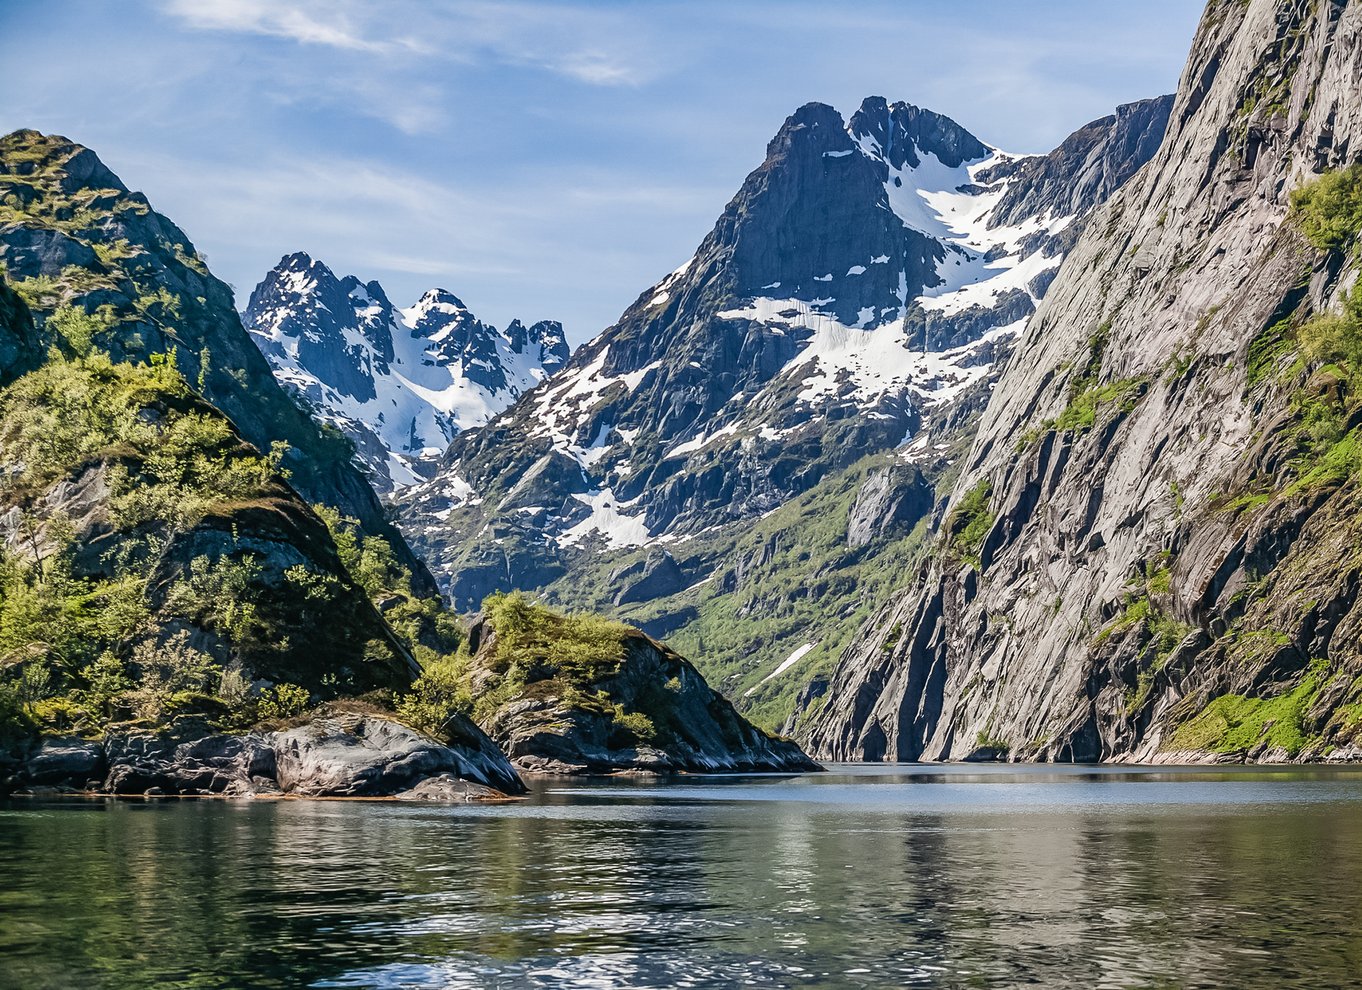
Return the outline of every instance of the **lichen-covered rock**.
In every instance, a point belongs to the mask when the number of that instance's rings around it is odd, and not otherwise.
[[[509,796],[503,791],[445,773],[423,780],[411,788],[392,795],[397,800],[419,802],[448,803],[461,803],[504,800]]]

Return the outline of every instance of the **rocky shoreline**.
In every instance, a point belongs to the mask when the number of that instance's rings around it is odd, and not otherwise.
[[[352,797],[442,801],[496,800],[525,793],[526,786],[502,754],[474,735],[445,744],[379,714],[325,710],[312,716],[306,723],[278,731],[235,734],[207,731],[201,723],[180,724],[162,732],[113,730],[97,741],[72,736],[43,738],[18,755],[0,779],[0,794],[55,794],[59,793],[121,796],[282,797],[331,798]]]

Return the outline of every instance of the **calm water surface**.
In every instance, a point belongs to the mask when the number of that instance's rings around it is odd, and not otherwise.
[[[1169,987],[1300,988],[1362,987],[1362,770],[1142,770],[1103,768],[840,766],[823,775],[656,782],[609,780],[539,783],[530,799],[509,805],[460,807],[350,802],[93,802],[0,804],[0,986],[24,988],[267,987]]]

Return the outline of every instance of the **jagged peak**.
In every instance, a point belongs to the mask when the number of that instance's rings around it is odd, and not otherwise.
[[[881,96],[871,96],[864,99],[847,126],[853,138],[868,138],[874,141],[891,167],[900,168],[905,164],[915,168],[920,163],[918,152],[932,154],[952,169],[966,162],[983,159],[991,153],[991,149],[960,124],[946,115],[902,101],[891,103]]]
[[[316,260],[309,254],[303,251],[295,251],[283,256],[280,261],[275,267],[273,271],[290,270],[307,270],[317,266],[330,271],[323,263]]]
[[[807,142],[820,147],[826,145],[835,149],[850,146],[842,116],[834,107],[820,102],[811,102],[803,105],[788,117],[769,144],[767,150],[768,158],[775,157],[783,151],[796,145]]]
[[[363,282],[356,276],[348,276],[342,283],[351,297],[361,301],[379,305],[390,310],[392,305],[381,284],[374,280]]]
[[[435,309],[447,312],[456,311],[468,312],[468,308],[461,299],[445,288],[437,287],[424,292],[413,308],[424,311]]]

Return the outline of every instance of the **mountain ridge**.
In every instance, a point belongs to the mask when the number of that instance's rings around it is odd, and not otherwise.
[[[689,261],[638,296],[616,324],[579,349],[560,372],[481,428],[456,436],[433,480],[410,490],[400,525],[436,569],[458,608],[473,609],[487,593],[514,587],[545,590],[559,606],[609,608],[622,590],[605,573],[640,565],[666,600],[730,564],[702,545],[726,527],[755,523],[878,452],[892,473],[904,466],[892,453],[909,439],[919,442],[903,458],[939,462],[948,439],[927,442],[933,423],[974,408],[1062,259],[1066,233],[1082,221],[1046,212],[1004,227],[986,222],[1025,161],[991,149],[950,119],[906,104],[871,97],[848,121],[826,104],[809,104],[793,113],[768,145],[766,161],[750,174]],[[1091,130],[1109,141],[1162,128],[1171,99],[1139,102]],[[676,635],[696,605],[677,599],[668,616],[653,615],[635,590],[626,616],[658,635]],[[893,540],[914,529],[906,507],[922,503],[889,498],[901,514],[894,523],[861,527]],[[1133,168],[1130,156],[1102,156],[1100,138],[1081,147],[1116,170]],[[1099,166],[1085,196],[1105,195]],[[684,646],[710,674],[698,639]],[[997,177],[987,188],[974,180],[991,169]],[[828,552],[849,566],[849,546]],[[752,684],[724,681],[740,697]],[[588,559],[603,551],[613,564]],[[820,656],[805,652],[805,669]]]
[[[1156,157],[1096,213],[1021,343],[1029,361],[1010,364],[987,407],[933,556],[844,654],[809,731],[815,754],[868,759],[1267,760],[1346,758],[1359,752],[1351,706],[1357,701],[1353,563],[1355,478],[1339,451],[1354,441],[1355,365],[1347,359],[1322,367],[1317,336],[1354,334],[1355,229],[1344,227],[1333,242],[1309,235],[1310,209],[1346,209],[1362,119],[1356,81],[1362,59],[1362,10],[1336,1],[1305,7],[1255,1],[1209,3],[1183,75],[1167,135]],[[1332,206],[1311,207],[1324,188]]]
[[[481,424],[560,367],[570,354],[560,323],[545,320],[526,326],[516,319],[503,332],[477,319],[457,296],[443,288],[429,289],[409,308],[394,307],[378,281],[363,282],[353,275],[338,278],[327,266],[301,251],[286,255],[253,290],[241,318],[281,382],[320,419],[337,427],[356,445],[358,458],[378,488],[386,492],[422,481],[430,462],[460,430]]]

